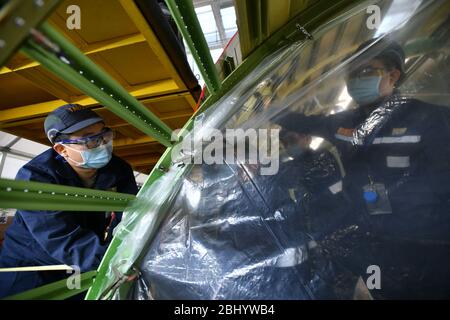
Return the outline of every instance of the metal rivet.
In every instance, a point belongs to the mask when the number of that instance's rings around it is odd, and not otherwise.
[[[66,57],[62,56],[61,55],[60,60],[63,61],[65,63],[70,65],[71,63],[70,62]]]
[[[20,27],[24,26],[25,24],[25,20],[21,17],[16,17],[14,20],[16,25]]]

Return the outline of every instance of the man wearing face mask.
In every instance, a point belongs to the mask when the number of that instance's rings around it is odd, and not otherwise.
[[[346,83],[348,92],[357,104],[357,108],[325,116],[306,116],[294,112],[276,120],[285,129],[321,137],[335,145],[339,152],[346,174],[338,191],[346,194],[358,214],[354,223],[369,236],[358,240],[360,247],[349,264],[361,267],[360,274],[365,275],[368,265],[378,265],[384,273],[383,288],[378,292],[382,298],[445,298],[450,294],[450,281],[448,253],[450,249],[450,192],[450,114],[448,108],[401,96],[397,88],[404,77],[404,65],[405,55],[400,45],[388,39],[373,39],[361,45],[355,53],[355,57],[347,69]],[[364,259],[357,260],[365,255]]]
[[[80,187],[134,194],[138,191],[133,172],[130,165],[112,153],[112,145],[113,135],[111,130],[105,126],[103,119],[94,112],[79,105],[68,104],[58,108],[48,115],[44,124],[46,134],[53,147],[34,158],[19,170],[16,179],[49,183],[76,187]],[[113,227],[120,221],[121,213],[88,212],[37,211],[18,210],[13,223],[8,229],[0,256],[0,268],[7,268],[31,266],[66,265],[79,267],[83,273],[97,268],[107,248]],[[31,271],[29,272],[10,272],[0,273],[0,297],[8,296],[69,277],[64,271]]]

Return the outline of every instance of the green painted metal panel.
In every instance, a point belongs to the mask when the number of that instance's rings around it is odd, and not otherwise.
[[[199,68],[209,92],[216,92],[220,87],[220,81],[218,73],[213,61],[206,41],[194,9],[192,1],[188,0],[166,0],[166,2],[178,27],[184,38]]]
[[[29,181],[0,179],[0,208],[13,208],[25,210],[48,210],[81,211],[123,211],[135,197],[134,195],[105,191],[83,188],[72,187]]]
[[[28,291],[4,298],[3,300],[63,300],[71,297],[81,293],[87,290],[92,284],[93,280],[97,273],[96,271],[91,271],[79,275],[80,277],[80,284],[79,288],[69,289],[68,286],[68,280],[64,279],[56,282],[39,287]],[[68,278],[70,275],[68,273]]]
[[[30,29],[35,27],[45,19],[57,6],[62,0],[12,0],[7,2],[2,6],[0,5],[0,67],[4,65],[7,61],[20,47],[22,42],[28,37]]]

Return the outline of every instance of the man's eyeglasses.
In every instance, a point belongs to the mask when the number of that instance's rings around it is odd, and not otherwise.
[[[379,68],[370,66],[366,66],[349,72],[348,77],[350,79],[358,79],[366,77],[375,76],[382,76],[385,70],[384,68]]]
[[[76,144],[85,146],[88,149],[92,149],[98,147],[103,144],[106,144],[113,140],[114,136],[114,132],[109,128],[104,128],[101,132],[95,135],[85,137],[77,139],[69,140],[71,139],[66,139],[58,141],[58,143],[65,144]]]

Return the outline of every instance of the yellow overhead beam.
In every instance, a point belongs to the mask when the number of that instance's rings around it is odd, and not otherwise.
[[[45,115],[62,105],[68,103],[76,103],[85,106],[89,106],[98,104],[97,101],[89,97],[82,97],[69,102],[61,99],[15,108],[3,110],[0,111],[0,123],[2,122],[13,121],[32,117],[36,117]],[[134,89],[130,91],[130,94],[137,98],[149,96],[157,94],[161,95],[170,93],[178,89],[178,87],[172,79],[157,81],[134,87]]]
[[[142,14],[136,5],[134,1],[126,0],[119,0],[122,6],[137,28],[144,36],[148,44],[152,50],[158,58],[161,63],[175,81],[176,84],[181,88],[187,88],[181,78],[164,49],[162,48],[161,44],[151,28],[149,26],[147,22]]]
[[[94,43],[85,47],[82,51],[85,55],[89,55],[94,53],[101,52],[117,48],[144,42],[146,41],[145,37],[139,33],[139,34],[124,36]],[[4,67],[0,70],[0,74],[10,73],[11,72],[18,71],[35,67],[41,65],[37,62],[33,61],[31,62],[27,62],[13,68]]]
[[[136,139],[130,138],[126,138],[114,139],[113,142],[113,146],[115,147],[132,146],[136,145],[152,143],[157,142],[155,139],[148,136],[143,136],[141,137]]]
[[[127,161],[130,165],[135,167],[136,166],[151,165],[155,165],[158,161],[160,158],[160,156],[147,156],[143,155],[145,156],[136,156],[127,158]]]

